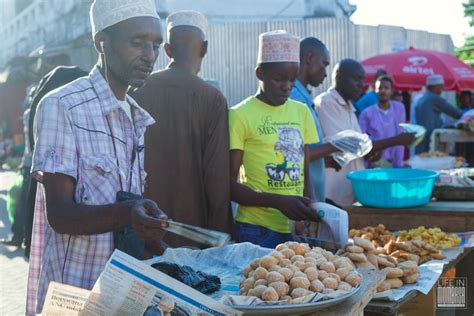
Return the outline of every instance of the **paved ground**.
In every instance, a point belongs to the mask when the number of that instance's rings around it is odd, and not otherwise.
[[[28,264],[23,255],[25,250],[14,247],[6,246],[0,243],[0,315],[25,315],[26,286],[28,269]],[[4,238],[9,236],[11,232],[6,210],[6,203],[7,191],[13,181],[14,173],[10,172],[0,171],[0,238]]]

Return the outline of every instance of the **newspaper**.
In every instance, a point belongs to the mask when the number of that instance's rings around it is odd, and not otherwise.
[[[83,308],[85,303],[89,296],[90,291],[72,286],[55,282],[50,282],[41,315],[46,316],[54,316],[58,315],[67,316],[76,316]]]
[[[116,249],[92,290],[83,310],[79,315],[142,315],[146,316],[168,314],[172,312],[181,315],[240,315],[242,313],[224,305],[155,269],[144,263]]]
[[[316,202],[312,204],[312,208],[316,211],[321,219],[321,221],[317,223],[313,222],[294,222],[293,228],[293,236],[296,241],[301,242],[305,242],[313,246],[318,246],[328,250],[336,250],[346,246],[348,239],[348,223],[349,225],[347,212],[332,205],[320,202]]]
[[[398,301],[410,292],[415,290],[427,295],[440,277],[443,272],[444,265],[448,264],[451,261],[456,259],[464,250],[465,245],[461,245],[461,246],[444,250],[443,253],[447,258],[442,260],[431,260],[419,266],[420,273],[420,277],[417,283],[411,284],[407,284],[398,289],[390,290],[376,293],[373,298],[375,300]]]

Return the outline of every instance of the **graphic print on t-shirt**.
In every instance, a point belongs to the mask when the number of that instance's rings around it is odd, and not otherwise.
[[[301,181],[300,181],[303,169],[304,147],[303,138],[299,129],[286,126],[277,126],[278,136],[278,140],[275,144],[274,147],[276,158],[276,163],[267,163],[265,166],[266,172],[269,178],[267,183],[269,188],[284,188],[301,186]]]

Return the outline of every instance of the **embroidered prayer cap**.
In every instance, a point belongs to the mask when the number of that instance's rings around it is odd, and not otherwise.
[[[283,30],[279,30],[259,34],[259,44],[257,64],[264,63],[289,62],[300,62],[300,38]]]
[[[207,37],[208,26],[208,22],[205,16],[201,13],[197,11],[189,10],[183,10],[181,11],[177,11],[171,14],[167,18],[167,35],[168,41],[170,36],[170,32],[174,27],[181,26],[190,26],[198,28],[203,33],[205,38]]]
[[[136,17],[153,17],[157,19],[160,19],[157,13],[153,0],[94,0],[90,9],[90,20],[92,28],[92,36],[106,28],[128,19]]]

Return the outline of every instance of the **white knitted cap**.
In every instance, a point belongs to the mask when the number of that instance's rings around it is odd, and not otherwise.
[[[167,17],[167,25],[168,41],[169,39],[170,32],[174,27],[181,26],[190,26],[195,27],[202,31],[206,39],[207,35],[208,27],[208,22],[205,16],[201,13],[196,11],[188,10],[184,10],[182,11],[178,11],[171,14]]]
[[[92,36],[106,28],[128,19],[136,17],[143,17],[147,16],[159,19],[153,0],[94,0],[90,9],[90,20],[92,28]]]

